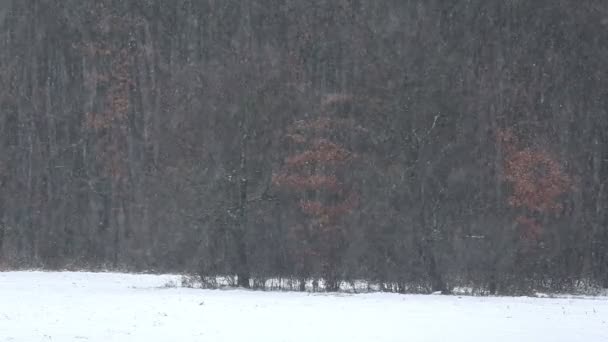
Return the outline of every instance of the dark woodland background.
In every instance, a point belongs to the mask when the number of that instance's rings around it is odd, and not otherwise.
[[[239,286],[259,285],[266,278],[325,279],[328,290],[336,289],[340,281],[363,279],[381,284],[385,289],[403,292],[448,291],[455,286],[472,286],[493,293],[517,293],[541,289],[556,291],[608,286],[608,2],[563,0],[402,0],[396,1],[294,0],[121,0],[12,0],[0,4],[0,267],[76,268],[195,273],[203,276],[238,275]]]

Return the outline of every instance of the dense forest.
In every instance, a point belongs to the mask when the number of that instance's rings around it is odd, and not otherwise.
[[[453,0],[362,1],[358,0],[94,0],[6,0],[0,6],[0,267],[80,268],[193,273],[203,276],[238,275],[238,286],[259,286],[265,278],[324,279],[328,290],[336,290],[340,282],[363,279],[398,292],[449,291],[456,286],[472,286],[493,293],[519,293],[540,289],[564,292],[584,287],[608,287],[608,2],[602,0]]]

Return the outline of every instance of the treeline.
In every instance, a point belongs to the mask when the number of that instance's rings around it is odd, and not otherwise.
[[[239,284],[248,287],[250,279],[290,278],[302,280],[323,278],[331,291],[342,281],[359,279],[395,285],[397,291],[448,291],[455,286],[472,286],[496,293],[515,293],[534,289],[568,291],[580,286],[608,287],[608,3],[601,0],[468,1],[410,0],[389,1],[323,0],[122,0],[12,0],[0,5],[0,264],[5,267],[92,268],[193,272],[205,276],[238,274]]]

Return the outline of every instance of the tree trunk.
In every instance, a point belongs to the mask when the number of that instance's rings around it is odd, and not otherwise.
[[[493,273],[490,277],[488,288],[491,295],[496,295],[497,291],[497,285],[496,278],[494,274]]]
[[[431,281],[431,286],[432,292],[440,292],[443,294],[448,294],[449,292],[441,274],[437,270],[435,257],[431,255],[429,257],[429,268],[428,270]]]
[[[5,231],[4,224],[0,222],[0,265],[1,265],[3,257],[3,251],[4,239],[4,235]]]
[[[241,122],[241,133],[240,154],[238,179],[239,189],[238,220],[235,237],[236,237],[236,245],[238,249],[238,266],[237,264],[238,287],[249,288],[250,273],[248,263],[247,253],[246,234],[247,223],[246,210],[248,190],[246,145],[247,135],[244,131],[245,127],[243,122]]]
[[[239,261],[237,276],[238,280],[237,281],[237,286],[244,288],[250,288],[250,274],[247,262],[247,254],[243,234],[239,234],[240,241],[237,245],[238,251],[238,263]]]

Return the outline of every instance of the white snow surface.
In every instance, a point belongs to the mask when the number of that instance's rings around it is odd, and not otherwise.
[[[418,341],[474,342],[479,341],[565,341],[608,341],[608,297],[585,298],[471,297],[385,294],[314,294],[291,292],[270,292],[235,290],[210,290],[163,287],[169,282],[179,283],[179,276],[75,272],[28,272],[0,272],[0,341],[143,341],[147,342],[170,341],[261,341],[265,342],[284,341],[347,341],[351,342]]]

